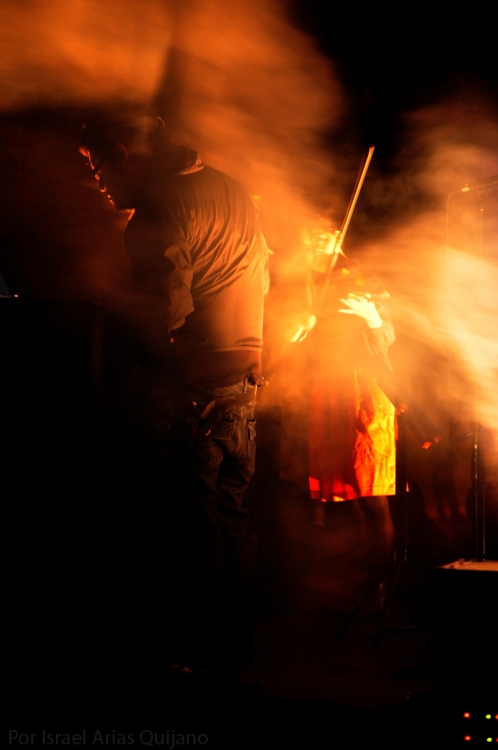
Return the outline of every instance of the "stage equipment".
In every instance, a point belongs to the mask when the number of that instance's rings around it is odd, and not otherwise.
[[[12,294],[3,276],[0,271],[0,298],[12,298]]]
[[[492,188],[493,186],[498,185],[498,175],[494,175],[490,177],[482,179],[474,183],[470,186],[466,184],[461,188],[461,192],[467,192],[475,190],[480,191],[486,191]]]
[[[470,424],[471,436],[471,471],[472,483],[471,487],[472,507],[472,559],[481,562],[486,559],[486,539],[484,475],[484,462],[482,453],[481,432],[486,428],[480,423],[481,407],[481,397],[478,377],[475,377],[473,400],[473,416]],[[498,175],[494,175],[465,186],[459,191],[454,191],[447,196],[447,247],[449,247],[449,210],[451,198],[461,192],[477,191],[479,220],[478,236],[475,244],[477,259],[481,259],[483,255],[483,231],[485,207],[485,203],[493,187],[498,186]],[[481,307],[479,290],[477,288],[475,302],[475,329],[474,334],[477,342],[479,339],[481,324]]]
[[[435,633],[430,656],[433,690],[439,701],[460,707],[464,710],[486,705],[493,696],[498,697],[496,686],[496,677],[498,670],[498,648],[496,642],[498,630],[498,562],[488,561],[469,561],[461,560],[433,570],[430,577],[430,592],[434,617]]]

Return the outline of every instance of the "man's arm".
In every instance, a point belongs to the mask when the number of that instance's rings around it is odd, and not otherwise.
[[[187,316],[193,312],[194,306],[191,291],[193,271],[189,248],[181,229],[172,222],[168,223],[157,217],[135,215],[130,221],[126,230],[125,241],[126,250],[130,258],[136,292],[132,306],[128,311],[138,344],[143,348],[143,356],[156,358],[169,357],[171,333],[183,325]]]
[[[193,301],[191,291],[193,272],[188,253],[178,245],[171,245],[151,262],[144,262],[144,258],[132,260],[133,277],[137,288],[142,294],[145,306],[149,307],[151,314],[161,320],[168,333],[183,325],[187,316],[194,311]]]
[[[193,271],[189,248],[181,230],[177,227],[169,227],[159,220],[144,220],[133,217],[128,226],[126,236],[126,248],[131,260],[134,283],[139,293],[139,303],[144,313],[157,322],[166,335],[183,325],[187,316],[194,310],[191,288],[193,276]]]

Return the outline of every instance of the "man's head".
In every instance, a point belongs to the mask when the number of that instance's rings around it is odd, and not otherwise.
[[[148,168],[159,141],[165,143],[169,141],[163,122],[151,108],[143,104],[132,102],[114,102],[94,112],[83,128],[80,151],[89,158],[90,165],[102,191],[106,192],[119,210],[127,209],[135,207],[137,195],[142,189]]]

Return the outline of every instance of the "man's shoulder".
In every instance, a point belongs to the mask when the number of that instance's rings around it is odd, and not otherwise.
[[[224,172],[207,164],[203,164],[202,169],[191,173],[192,177],[195,177],[199,179],[205,179],[237,185],[243,188],[242,184],[236,179]]]
[[[209,165],[205,165],[203,170],[198,174],[200,180],[204,180],[206,185],[213,186],[214,189],[218,188],[226,193],[252,204],[255,204],[247,187],[237,179],[226,173]],[[197,175],[193,175],[194,179]]]

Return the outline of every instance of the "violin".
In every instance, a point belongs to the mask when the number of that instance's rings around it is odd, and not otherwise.
[[[308,280],[307,288],[309,308],[314,312],[308,312],[300,316],[289,336],[291,342],[302,342],[314,327],[325,305],[332,280],[334,270],[340,257],[345,258],[342,247],[350,222],[374,152],[375,146],[372,145],[364,157],[348,207],[340,230],[333,232],[321,232],[314,236],[312,243],[313,255],[311,270],[324,274],[324,279],[317,296],[313,294],[313,281],[311,276]],[[386,299],[389,295],[385,290],[378,292],[366,290],[359,292],[374,302]]]

